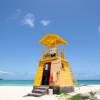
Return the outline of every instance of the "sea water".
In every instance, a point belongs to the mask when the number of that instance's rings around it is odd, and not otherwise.
[[[33,86],[34,81],[32,80],[0,80],[0,86]],[[78,82],[77,80],[78,84],[91,85],[100,85],[100,80],[78,80]]]
[[[33,80],[0,80],[0,86],[32,86],[33,84]]]
[[[100,85],[100,80],[78,80],[77,82],[80,84],[89,85]]]

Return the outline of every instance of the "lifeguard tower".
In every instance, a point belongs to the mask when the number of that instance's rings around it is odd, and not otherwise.
[[[40,58],[38,65],[38,69],[36,74],[33,87],[33,91],[31,92],[36,93],[45,94],[49,88],[52,88],[54,92],[54,93],[67,92],[67,93],[70,92],[74,91],[74,79],[73,74],[70,67],[68,60],[65,59],[64,52],[64,48],[62,48],[62,50],[60,54],[59,51],[57,47],[59,45],[63,45],[63,47],[65,46],[68,42],[63,39],[59,36],[55,34],[48,34],[44,36],[39,42],[40,43],[44,46],[45,46],[49,49],[45,50],[43,50],[42,54],[42,58]]]

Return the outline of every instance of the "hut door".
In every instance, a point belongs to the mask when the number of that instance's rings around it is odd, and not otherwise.
[[[49,61],[49,63],[45,63],[44,66],[43,72],[41,85],[49,85],[50,70],[51,64]]]

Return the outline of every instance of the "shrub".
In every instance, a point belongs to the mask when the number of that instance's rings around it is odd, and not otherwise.
[[[97,92],[91,92],[93,91],[89,92],[90,96],[92,100],[97,100],[96,93]]]
[[[69,100],[83,100],[82,96],[79,94],[77,94],[73,96],[68,99]]]

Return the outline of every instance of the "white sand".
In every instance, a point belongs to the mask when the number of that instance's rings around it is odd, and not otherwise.
[[[30,96],[26,97],[22,97],[28,94],[29,93],[31,93],[32,87],[30,86],[0,86],[0,100],[57,100],[57,97],[53,95],[52,96],[50,95],[51,96],[47,95],[40,97],[28,97]]]
[[[80,93],[84,95],[86,94],[86,95],[90,93],[88,92],[96,92],[96,97],[100,100],[100,85],[86,85],[88,86],[83,86],[75,87],[75,91],[72,93],[70,93],[70,95],[74,95]]]
[[[40,97],[22,97],[28,94],[29,93],[31,93],[32,87],[30,86],[0,86],[0,100],[58,100],[58,97],[55,95],[47,95]],[[91,91],[98,91],[98,94],[97,95],[100,100],[100,93],[99,95],[100,89],[100,85],[89,85],[87,86],[75,87],[75,92],[69,94],[73,95],[79,93],[84,93],[82,94],[90,92]]]

